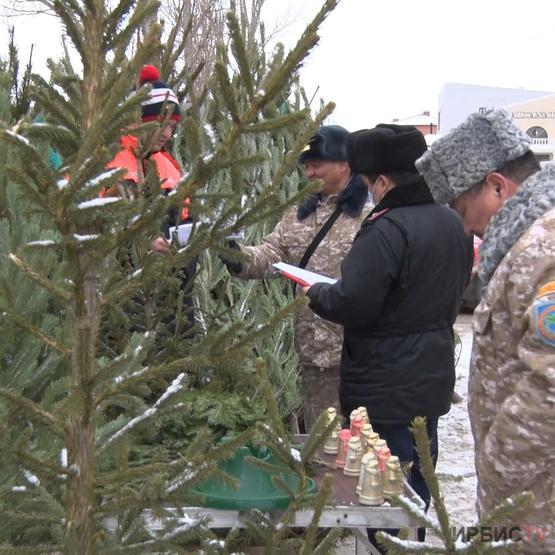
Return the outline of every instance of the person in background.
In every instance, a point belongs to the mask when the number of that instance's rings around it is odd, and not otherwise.
[[[437,202],[448,203],[462,216],[466,230],[482,238],[478,271],[484,286],[482,298],[473,315],[474,348],[469,379],[469,413],[475,444],[475,460],[478,482],[477,512],[482,516],[508,497],[526,490],[533,492],[535,501],[522,511],[491,525],[514,526],[533,525],[537,535],[523,534],[525,553],[555,553],[555,536],[552,531],[555,520],[555,166],[548,164],[542,169],[531,149],[529,137],[516,126],[507,112],[498,110],[486,114],[473,113],[464,122],[440,139],[415,164],[426,180]]]
[[[336,124],[319,127],[298,160],[304,165],[307,178],[311,181],[321,180],[321,190],[309,196],[296,207],[288,209],[273,231],[263,239],[260,245],[254,246],[236,245],[248,258],[247,263],[226,262],[230,273],[242,279],[265,278],[278,276],[271,264],[282,262],[304,267],[308,270],[334,277],[338,276],[341,261],[348,250],[364,216],[371,208],[366,187],[359,176],[351,170],[346,160],[345,142],[348,131]],[[322,412],[331,406],[338,408],[339,364],[342,335],[341,327],[321,319],[312,313],[307,307],[303,307],[297,317],[295,324],[295,344],[300,359],[303,394],[304,427],[308,431]],[[326,224],[332,225],[326,231]]]
[[[334,284],[317,283],[304,289],[310,301],[309,307],[321,317],[344,326],[344,339],[341,360],[340,400],[342,414],[346,419],[357,406],[366,406],[374,431],[387,441],[392,454],[398,456],[402,464],[412,464],[408,481],[429,508],[430,495],[420,470],[419,460],[409,426],[416,416],[425,416],[434,464],[438,454],[437,426],[439,417],[449,412],[455,381],[455,345],[453,327],[472,265],[472,245],[459,217],[450,208],[436,204],[425,182],[418,174],[413,163],[427,150],[423,134],[411,126],[380,124],[374,128],[350,133],[347,139],[348,162],[351,168],[362,175],[374,200],[375,207],[365,220],[341,266],[341,279]],[[369,539],[376,546],[375,530],[369,529]],[[418,536],[423,541],[425,530],[421,529]]]
[[[159,129],[147,137],[137,137],[130,133],[122,136],[120,140],[121,149],[111,162],[107,163],[107,168],[123,168],[127,170],[122,181],[110,190],[101,192],[101,196],[119,196],[133,198],[138,195],[138,186],[147,171],[147,161],[152,162],[159,176],[163,193],[167,194],[176,188],[183,174],[182,170],[178,162],[166,149],[168,142],[172,139],[177,125],[181,119],[179,102],[176,94],[165,82],[161,81],[158,69],[151,65],[145,65],[141,70],[139,76],[140,87],[148,83],[152,87],[147,98],[141,105],[141,122],[160,121]],[[165,254],[169,253],[168,230],[170,226],[175,226],[190,220],[187,200],[181,210],[172,211],[163,227],[164,235],[154,239],[152,245],[154,251]],[[139,159],[138,154],[141,149],[146,153]],[[147,145],[140,145],[140,139],[144,139]]]
[[[161,183],[161,193],[167,195],[176,189],[183,174],[180,164],[166,149],[181,119],[180,105],[177,95],[165,82],[161,81],[158,69],[151,65],[144,65],[139,74],[139,86],[147,84],[151,86],[148,97],[141,105],[141,122],[159,122],[159,127],[153,132],[139,136],[133,135],[133,127],[120,140],[120,149],[112,160],[107,164],[107,168],[124,168],[126,172],[122,180],[109,190],[101,191],[100,196],[119,196],[127,198],[136,198],[147,173],[152,167],[156,170]],[[190,199],[185,199],[182,205],[171,208],[160,227],[160,235],[152,239],[151,249],[159,254],[168,255],[170,251],[170,228],[193,222],[189,211]],[[178,272],[184,294],[183,300],[185,313],[188,321],[187,328],[192,327],[194,323],[193,302],[191,294],[192,279],[196,270],[196,258]],[[168,319],[167,324],[172,327],[173,323]]]

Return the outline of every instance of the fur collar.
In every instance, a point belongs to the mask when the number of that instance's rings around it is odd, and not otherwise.
[[[427,204],[433,204],[434,200],[426,183],[422,178],[417,178],[413,182],[403,185],[395,187],[386,193],[378,205],[375,206],[361,224],[361,228],[366,227],[390,210],[399,207]]]
[[[368,217],[370,218],[375,214],[387,210],[398,207],[426,204],[434,204],[434,199],[428,187],[423,178],[416,178],[413,182],[403,185],[396,186],[385,194],[377,206],[375,206]]]
[[[514,196],[510,198],[492,218],[486,230],[483,243],[480,247],[480,261],[478,271],[480,278],[484,284],[488,283],[496,269],[511,248],[534,222],[555,206],[555,165],[549,164],[521,184]]]
[[[359,174],[352,174],[350,179],[344,190],[338,195],[337,204],[346,215],[354,219],[359,216],[368,198],[368,189]],[[321,193],[313,193],[300,203],[297,210],[298,221],[302,221],[315,211],[322,199]]]

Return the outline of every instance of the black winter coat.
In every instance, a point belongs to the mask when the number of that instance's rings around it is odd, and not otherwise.
[[[453,326],[472,267],[472,241],[464,231],[460,218],[449,207],[436,205],[425,183],[420,179],[412,184],[392,188],[364,221],[350,251],[342,263],[342,278],[333,285],[319,283],[312,286],[308,293],[311,307],[319,316],[344,325],[344,337],[341,362],[340,400],[343,416],[348,417],[351,411],[359,406],[366,406],[372,422],[388,425],[406,425],[416,416],[438,417],[448,412],[455,382]]]

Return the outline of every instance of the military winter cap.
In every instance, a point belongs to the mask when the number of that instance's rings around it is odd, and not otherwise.
[[[326,126],[321,126],[310,140],[309,143],[302,152],[299,158],[299,163],[304,163],[308,160],[315,159],[330,161],[347,161],[346,148],[346,138],[349,132],[344,128],[337,125],[328,125]]]
[[[464,193],[470,188],[484,179],[489,173],[500,170],[505,164],[523,155],[529,150],[530,142],[528,136],[514,124],[509,114],[503,110],[496,110],[486,114],[476,113],[470,115],[466,120],[443,137],[438,138],[424,155],[416,161],[416,167],[427,183],[436,202],[440,204],[449,203]]]
[[[360,130],[349,134],[347,140],[347,156],[350,167],[355,172],[367,175],[376,175],[402,171],[415,171],[415,160],[423,154],[427,147],[424,136],[416,127],[408,125],[384,124],[378,124],[375,128]]]

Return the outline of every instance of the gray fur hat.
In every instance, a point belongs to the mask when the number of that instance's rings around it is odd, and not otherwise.
[[[466,120],[443,137],[438,138],[427,151],[414,164],[427,183],[437,204],[449,203],[485,178],[489,173],[501,169],[506,163],[522,156],[529,150],[530,142],[529,137],[514,124],[510,115],[505,110],[496,110],[486,114],[476,113],[470,115]]]

